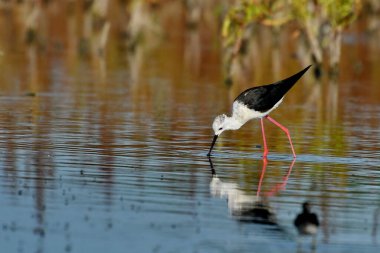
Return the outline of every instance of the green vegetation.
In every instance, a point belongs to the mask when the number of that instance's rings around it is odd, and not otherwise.
[[[235,57],[241,50],[243,44],[242,41],[246,30],[251,29],[255,25],[269,26],[273,29],[277,29],[282,28],[288,25],[295,25],[302,33],[310,55],[316,65],[319,66],[327,62],[331,73],[336,73],[340,57],[342,33],[343,29],[356,20],[362,7],[362,0],[317,0],[313,1],[309,0],[295,0],[291,1],[281,0],[242,0],[236,2],[229,10],[224,19],[222,33],[224,40],[224,49],[228,51],[228,48],[233,47],[232,57]],[[300,44],[300,41],[295,42]]]

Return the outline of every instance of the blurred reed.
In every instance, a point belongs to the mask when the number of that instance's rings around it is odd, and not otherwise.
[[[87,56],[102,59],[110,49],[109,43],[114,43],[117,51],[135,54],[139,47],[149,48],[176,36],[185,36],[186,58],[192,68],[196,69],[205,48],[217,44],[221,45],[226,84],[252,82],[252,70],[268,64],[268,58],[275,73],[279,73],[283,57],[293,57],[304,66],[313,61],[317,67],[315,74],[318,78],[326,68],[331,75],[337,74],[341,55],[342,33],[349,27],[355,25],[357,20],[366,20],[365,31],[377,34],[380,24],[378,17],[380,4],[375,0],[325,1],[299,0],[290,2],[282,0],[264,1],[232,0],[228,1],[206,0],[187,0],[183,1],[167,0],[33,0],[24,1],[10,0],[0,2],[0,27],[9,29],[8,33],[0,32],[0,44],[3,54],[15,47],[15,43],[21,47],[36,47],[37,53],[45,50],[61,48],[69,50],[71,54],[82,57]],[[262,47],[271,47],[271,56],[263,55]],[[293,54],[286,52],[289,47],[293,48]],[[172,16],[178,17],[175,21]]]

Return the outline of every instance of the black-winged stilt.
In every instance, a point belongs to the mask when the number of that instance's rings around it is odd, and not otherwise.
[[[229,117],[224,114],[217,116],[214,121],[212,126],[215,134],[209,151],[207,155],[210,156],[214,145],[219,135],[226,130],[237,130],[248,121],[255,118],[261,118],[261,126],[263,138],[264,150],[263,156],[266,157],[268,152],[265,135],[263,119],[265,118],[283,130],[287,134],[294,157],[296,156],[288,129],[267,115],[278,106],[283,101],[284,96],[301,77],[311,66],[310,64],[308,67],[290,77],[272,84],[251,88],[244,91],[234,100],[233,105],[232,116]]]

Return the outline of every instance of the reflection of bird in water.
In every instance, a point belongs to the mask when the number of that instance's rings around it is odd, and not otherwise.
[[[210,185],[211,194],[216,197],[222,198],[226,198],[228,202],[228,208],[233,216],[240,221],[245,222],[249,222],[273,225],[277,225],[275,214],[269,205],[267,198],[260,197],[261,187],[267,164],[267,159],[263,159],[263,166],[256,195],[250,195],[241,190],[238,189],[238,184],[223,182],[217,177],[210,157],[209,159],[211,170],[213,176]],[[287,181],[295,161],[294,159],[281,186],[284,187],[275,187],[274,191],[282,189],[285,187]],[[273,194],[272,190],[270,194]]]
[[[266,201],[257,196],[247,194],[243,191],[238,189],[238,185],[234,183],[229,183],[223,182],[214,174],[212,179],[210,183],[210,189],[212,196],[227,199],[228,203],[228,208],[233,216],[239,220],[239,221],[250,222],[268,224],[276,224],[275,216]]]
[[[314,235],[316,234],[318,230],[319,224],[318,218],[316,214],[311,212],[310,209],[310,205],[308,202],[304,202],[302,206],[303,206],[303,210],[302,213],[298,214],[295,220],[294,219],[294,224],[296,227],[300,235]]]
[[[251,222],[264,224],[273,225],[277,225],[275,214],[271,209],[267,201],[262,199],[259,199],[255,204],[245,209],[240,210],[239,220],[243,222]]]

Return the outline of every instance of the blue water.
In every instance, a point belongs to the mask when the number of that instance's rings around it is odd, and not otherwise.
[[[341,154],[336,150],[330,154],[330,148],[321,150],[298,132],[293,137],[298,156],[289,174],[292,158],[286,137],[274,128],[269,128],[272,134],[267,133],[270,152],[258,197],[257,193],[263,166],[260,131],[257,120],[237,133],[227,133],[219,140],[212,159],[215,176],[206,155],[211,139],[208,113],[199,117],[192,112],[192,106],[182,105],[181,112],[191,116],[175,121],[174,116],[151,115],[147,112],[131,112],[130,92],[127,88],[120,93],[127,97],[117,96],[106,100],[83,93],[41,93],[34,97],[17,96],[2,101],[1,118],[1,174],[0,178],[1,230],[0,240],[3,252],[250,252],[254,251],[277,252],[293,252],[299,250],[321,252],[375,252],[379,249],[377,228],[380,205],[380,175],[378,169],[379,151],[371,151],[371,142],[362,142],[360,151],[349,148]],[[292,222],[306,199],[310,201],[321,222],[314,250],[310,238],[299,238]],[[274,214],[275,222],[271,225],[252,222],[242,222],[236,212],[245,203],[253,204],[262,199]],[[224,186],[225,194],[216,194],[211,183],[217,178]],[[379,136],[377,127],[367,128],[375,139]],[[353,137],[347,137],[347,145],[359,145]],[[360,131],[352,124],[348,124],[345,131]],[[303,146],[308,146],[317,153],[301,151]],[[17,112],[11,113],[10,108],[19,105]],[[316,133],[315,138],[332,138]],[[282,123],[291,125],[291,118]],[[295,128],[302,129],[302,125],[295,124]],[[315,126],[307,125],[311,132]]]
[[[0,252],[114,252],[354,252],[378,252],[380,240],[378,225],[380,221],[380,128],[380,108],[377,91],[378,76],[369,74],[362,80],[343,68],[339,80],[317,82],[311,77],[300,81],[271,116],[290,129],[297,157],[294,162],[288,142],[283,132],[265,121],[269,153],[267,166],[262,158],[262,139],[259,121],[252,121],[235,132],[226,132],[218,139],[212,158],[213,168],[206,155],[213,136],[211,125],[213,118],[220,113],[229,113],[232,100],[245,87],[235,86],[229,88],[222,84],[222,74],[214,63],[201,65],[199,76],[186,68],[176,46],[162,47],[143,56],[136,54],[129,63],[122,54],[116,59],[100,61],[79,58],[67,59],[65,54],[35,55],[39,61],[24,61],[20,54],[10,58],[6,53],[2,60],[14,72],[10,75],[0,71]],[[293,222],[304,201],[309,201],[321,224],[314,242],[312,237],[299,237]],[[249,211],[260,202],[271,214],[271,222],[259,222]],[[285,69],[279,73],[256,73],[270,80],[274,76],[289,75],[291,70]],[[139,66],[139,57],[146,59]],[[40,67],[40,61],[49,63]]]

